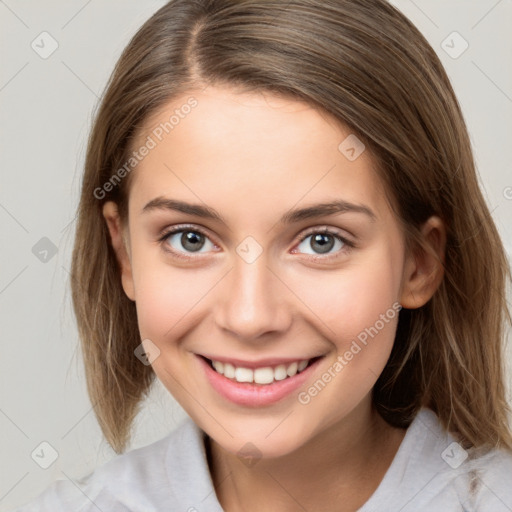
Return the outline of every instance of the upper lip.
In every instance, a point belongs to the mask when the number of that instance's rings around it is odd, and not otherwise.
[[[266,367],[273,367],[281,365],[288,365],[294,362],[309,360],[323,356],[318,355],[309,357],[280,358],[278,357],[261,359],[256,361],[249,361],[228,357],[216,356],[204,354],[197,354],[209,360],[232,364],[233,366],[251,369]]]

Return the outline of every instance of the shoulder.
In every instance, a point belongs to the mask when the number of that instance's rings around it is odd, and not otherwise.
[[[424,421],[427,416],[431,434],[435,437],[432,443],[433,450],[431,454],[424,457],[424,461],[435,460],[439,463],[431,465],[437,470],[432,482],[439,482],[440,494],[453,494],[459,502],[461,512],[510,512],[512,508],[512,452],[507,450],[494,448],[485,450],[481,448],[464,449],[455,436],[443,429],[436,414],[425,408],[421,413],[420,419]]]
[[[431,410],[422,408],[410,426],[394,459],[379,487],[361,511],[370,512],[374,510],[395,509],[405,512],[431,511],[437,509],[452,512],[512,512],[512,453],[502,450],[491,450],[486,452],[476,449],[465,450],[454,435],[444,430],[436,414]]]
[[[33,501],[13,512],[33,512],[47,510],[54,512],[69,511],[91,512],[99,510],[109,510],[137,512],[142,511],[146,512],[160,510],[166,506],[177,505],[182,498],[183,488],[188,486],[190,491],[191,482],[183,481],[183,475],[194,471],[207,464],[204,456],[203,433],[189,417],[169,435],[147,446],[130,451],[114,458],[85,477],[77,480],[57,480]]]
[[[495,449],[484,453],[478,450],[468,450],[468,457],[461,466],[462,470],[459,479],[459,493],[467,492],[468,510],[482,512],[510,512],[512,508],[512,453],[508,451]]]

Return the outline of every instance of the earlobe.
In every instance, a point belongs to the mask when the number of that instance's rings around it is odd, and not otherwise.
[[[444,276],[444,267],[446,243],[446,228],[442,220],[436,216],[432,216],[423,225],[421,232],[425,245],[407,255],[404,266],[403,283],[400,303],[404,308],[413,309],[419,308],[428,302],[440,285]]]
[[[112,201],[107,201],[103,207],[103,213],[110,235],[111,241],[121,272],[121,279],[124,292],[130,299],[134,301],[135,297],[132,270],[130,258],[128,252],[128,243],[125,239],[122,223],[119,214],[118,208],[116,203]]]

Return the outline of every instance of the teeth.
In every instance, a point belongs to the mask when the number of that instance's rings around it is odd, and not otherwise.
[[[290,378],[291,377],[297,374],[298,367],[298,363],[297,362],[293,362],[295,363],[290,364],[287,369],[287,374]]]
[[[231,379],[235,378],[235,367],[229,363],[225,363],[224,366],[224,371],[223,375],[228,378],[232,378]],[[219,373],[223,373],[221,371],[217,370]]]
[[[306,368],[310,360],[300,360],[287,365],[280,364],[274,368],[270,367],[264,367],[253,370],[248,368],[236,367],[229,363],[223,363],[219,361],[212,361],[213,368],[219,373],[230,379],[234,379],[238,382],[244,383],[269,384],[275,381],[280,381],[293,376],[302,371]]]
[[[280,365],[274,369],[274,379],[278,381],[283,380],[287,378],[287,370],[285,365]]]
[[[212,364],[216,371],[221,374],[224,374],[224,365],[222,362],[216,361],[212,361]]]
[[[274,381],[274,370],[270,367],[266,367],[264,368],[259,368],[254,371],[254,382],[258,384],[268,384]]]
[[[237,367],[235,371],[235,380],[239,382],[248,382],[250,383],[254,381],[254,371],[251,369]]]

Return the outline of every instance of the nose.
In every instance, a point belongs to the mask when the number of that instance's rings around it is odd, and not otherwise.
[[[233,267],[221,284],[218,300],[215,311],[216,324],[223,330],[228,332],[233,336],[245,342],[260,341],[264,337],[274,337],[285,332],[290,327],[292,315],[289,299],[293,295],[278,274],[268,266],[268,262],[265,252],[254,261],[249,263],[239,256],[235,255]]]

